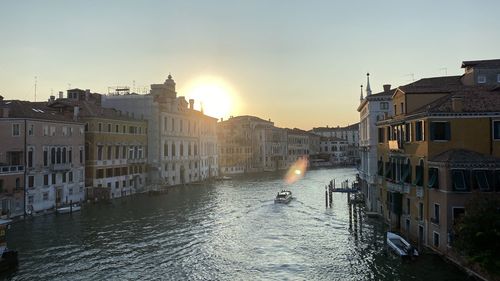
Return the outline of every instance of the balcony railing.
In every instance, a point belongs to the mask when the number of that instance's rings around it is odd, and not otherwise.
[[[401,193],[405,193],[408,194],[409,192],[409,185],[402,182],[397,182],[399,183],[394,182],[386,181],[387,185],[387,189],[390,191]]]
[[[51,170],[56,171],[63,171],[70,170],[71,168],[71,163],[59,163],[57,164],[52,164],[51,166]]]
[[[0,174],[17,173],[24,172],[24,165],[12,165],[8,166],[0,166]]]

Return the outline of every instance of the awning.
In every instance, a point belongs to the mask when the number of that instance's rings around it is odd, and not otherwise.
[[[429,170],[429,174],[428,187],[430,188],[434,188],[438,187],[438,169],[436,168],[430,168]]]
[[[456,190],[463,191],[467,189],[467,186],[465,181],[464,172],[463,170],[452,170],[452,179],[453,189]]]
[[[489,190],[490,188],[488,180],[487,173],[485,170],[476,170],[478,171],[474,171],[474,177],[477,184],[480,190]]]

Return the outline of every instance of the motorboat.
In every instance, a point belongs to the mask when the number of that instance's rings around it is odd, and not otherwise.
[[[418,252],[416,248],[414,247],[402,237],[392,232],[387,232],[387,245],[397,254],[402,257],[411,257],[418,256]]]
[[[6,241],[6,230],[10,228],[11,220],[0,219],[0,271],[6,271],[16,267],[18,264],[18,252],[12,249],[8,249]]]
[[[286,204],[290,202],[291,201],[293,197],[292,196],[292,192],[287,190],[283,190],[279,192],[278,192],[274,201],[276,203],[282,203]]]
[[[219,176],[221,177],[217,177],[216,180],[221,181],[232,180],[232,178],[228,176]]]
[[[62,214],[70,213],[72,212],[76,212],[81,210],[81,206],[77,204],[75,204],[73,205],[61,207],[56,209],[57,213]]]

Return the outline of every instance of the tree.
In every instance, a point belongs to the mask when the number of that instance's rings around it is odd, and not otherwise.
[[[455,236],[453,240],[453,246],[467,256],[470,261],[477,263],[482,267],[491,273],[496,274],[500,274],[500,195],[492,193],[477,194],[474,198],[470,200],[465,209],[465,215],[457,221],[454,227]]]

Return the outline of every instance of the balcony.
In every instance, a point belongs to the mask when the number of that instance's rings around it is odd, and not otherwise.
[[[409,185],[402,182],[397,182],[399,183],[394,182],[386,181],[388,191],[396,192],[401,193],[409,194],[409,189],[410,191]]]
[[[20,173],[24,172],[24,165],[12,165],[10,166],[0,166],[0,174],[18,173]]]
[[[71,170],[71,163],[60,163],[56,164],[52,164],[50,168],[51,170],[56,171],[64,171]]]

